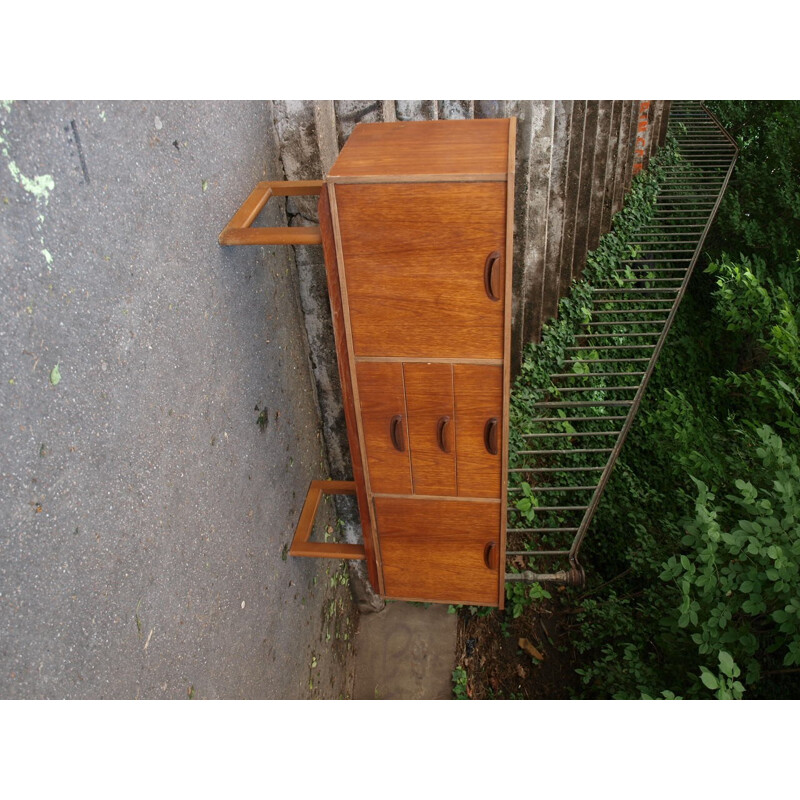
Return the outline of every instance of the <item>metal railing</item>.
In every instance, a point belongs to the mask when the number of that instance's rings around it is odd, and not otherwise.
[[[667,175],[659,188],[654,216],[640,227],[632,243],[642,248],[644,258],[620,260],[615,282],[592,287],[592,319],[583,325],[559,372],[550,375],[554,388],[551,398],[534,403],[536,433],[523,434],[527,447],[512,454],[510,473],[517,473],[529,484],[537,522],[528,528],[507,528],[506,581],[583,583],[584,572],[577,556],[633,421],[729,181],[738,153],[736,143],[701,102],[685,101],[672,103],[669,126],[676,140],[682,163],[664,169]],[[509,517],[518,513],[514,507],[522,489],[509,488]]]

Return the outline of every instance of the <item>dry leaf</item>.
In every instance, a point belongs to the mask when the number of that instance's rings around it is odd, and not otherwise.
[[[526,638],[520,638],[518,641],[518,646],[524,651],[539,661],[544,661],[544,655]]]

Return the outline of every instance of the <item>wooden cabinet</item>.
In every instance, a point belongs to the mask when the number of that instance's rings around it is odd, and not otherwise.
[[[363,502],[359,502],[368,561],[376,587],[386,598],[503,606],[504,584],[512,231],[515,120],[471,120],[357,125],[325,181],[319,206],[333,309],[340,355],[340,374],[356,429],[349,429],[355,472],[363,471]]]
[[[514,185],[515,119],[483,119],[362,124],[356,127],[324,181],[259,183],[220,235],[220,244],[323,244],[345,415],[355,480],[312,482],[290,553],[303,556],[366,559],[371,584],[386,598],[503,606],[504,582]],[[323,494],[356,494],[364,535],[363,546],[309,542],[312,523]],[[320,228],[251,228],[252,224],[270,197],[319,193]]]

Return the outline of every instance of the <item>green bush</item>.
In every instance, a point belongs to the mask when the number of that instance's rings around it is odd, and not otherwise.
[[[684,553],[669,557],[660,578],[673,583],[681,598],[677,619],[669,623],[687,631],[701,656],[727,651],[746,669],[746,684],[758,683],[765,663],[780,661],[785,668],[800,664],[800,468],[797,458],[787,452],[780,438],[766,425],[757,431],[761,444],[756,451],[756,465],[748,480],[735,479],[736,492],[719,498],[701,481],[696,481],[698,489],[694,519],[688,523],[681,543]]]
[[[740,142],[741,156],[706,249],[707,271],[696,271],[581,553],[590,583],[576,600],[583,610],[577,644],[584,697],[755,698],[800,696],[800,447],[798,423],[800,416],[800,269],[798,263],[800,225],[800,103],[715,103],[715,109]]]

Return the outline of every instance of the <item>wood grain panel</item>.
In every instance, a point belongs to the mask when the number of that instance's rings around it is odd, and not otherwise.
[[[483,120],[443,120],[423,122],[404,122],[357,125],[327,176],[336,180],[349,177],[382,176],[388,179],[395,175],[442,176],[468,174],[505,174],[507,169],[508,119],[487,119]]]
[[[457,501],[375,498],[376,516],[383,558],[383,573],[386,596],[392,598],[496,606],[498,602],[498,570],[487,568],[483,555],[490,542],[499,543],[500,506],[496,503],[470,503]]]
[[[323,190],[320,195],[318,210],[331,309],[346,428],[358,504],[369,582],[376,591],[381,592],[380,574],[380,555],[372,525],[358,432],[351,372],[351,366],[346,339],[346,333],[331,209],[327,190]]]
[[[394,494],[412,493],[411,468],[409,453],[409,439],[401,363],[371,363],[357,363],[356,372],[361,410],[361,419],[365,442],[371,491]],[[393,420],[399,417],[395,434],[397,442],[404,450],[398,452],[392,438]]]
[[[457,457],[457,487],[459,496],[493,498],[499,498],[501,491],[503,420],[503,367],[482,366],[455,364],[454,369],[454,390],[457,433],[456,451]],[[487,423],[492,419],[496,420],[495,433],[498,453],[493,455],[487,450],[485,438]]]
[[[505,308],[506,230],[506,182],[470,184],[453,183],[336,185],[335,189],[341,235],[343,263],[355,356],[378,356],[500,359],[503,355],[503,317]],[[491,271],[493,280],[491,290],[500,300],[490,299],[485,283],[487,259],[494,252],[500,257]]]
[[[455,444],[457,433],[453,397],[452,366],[448,364],[409,363],[403,365],[408,415],[408,425],[414,492],[429,495],[456,495],[456,459]],[[444,445],[449,452],[442,452],[438,434],[440,420],[446,417],[450,420],[443,432]]]

